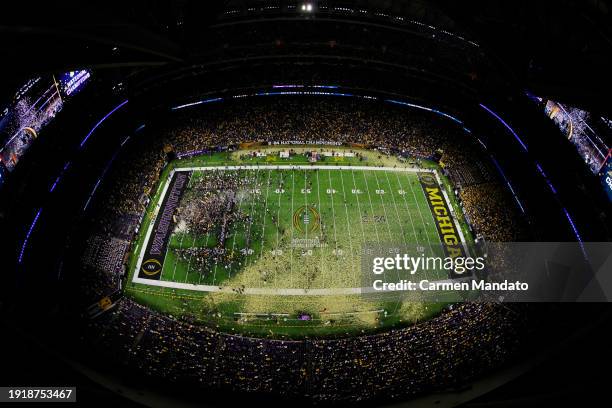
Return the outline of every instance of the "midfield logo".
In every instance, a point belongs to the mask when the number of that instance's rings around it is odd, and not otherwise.
[[[320,215],[318,211],[314,207],[310,206],[302,206],[295,211],[293,215],[293,225],[296,230],[301,233],[312,233],[318,231],[320,227]]]

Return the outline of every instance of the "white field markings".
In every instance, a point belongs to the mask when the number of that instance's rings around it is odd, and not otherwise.
[[[372,203],[366,178],[365,177],[365,172],[364,175],[364,179],[366,187],[366,190],[368,198],[371,211],[372,219],[377,239],[377,241],[380,245],[381,242],[378,231],[377,223],[374,220],[375,216],[374,213],[374,209]],[[355,189],[357,189],[357,187],[355,183],[355,180],[354,171],[352,171],[353,179],[353,181],[355,185]],[[362,224],[363,223],[363,219],[361,219]]]
[[[152,234],[156,219],[159,214],[163,200],[168,190],[176,169],[174,169],[169,174],[167,179],[163,185],[161,192],[158,197],[155,207],[151,212],[151,218],[144,240],[138,259],[136,267],[132,277],[132,282],[137,283],[147,283],[148,279],[138,278],[138,272],[141,267],[146,251],[148,244]],[[193,170],[186,170],[194,172],[198,170],[197,169]]]
[[[404,243],[408,246],[408,238],[405,232],[404,227],[404,223],[401,219],[395,197],[395,192],[393,188],[389,179],[388,172],[384,172],[387,183],[389,187],[389,191],[392,198],[393,203],[396,215]],[[390,314],[395,314],[400,306],[400,301],[394,302],[394,307]],[[399,270],[396,270],[396,276],[398,282],[401,278],[399,275]],[[401,184],[399,187],[401,190]]]
[[[316,289],[296,289],[246,288],[244,293],[248,294],[297,295],[335,295],[347,293],[364,293],[364,288],[342,288]],[[351,170],[360,169],[364,170],[379,171],[387,170],[395,173],[400,187],[402,186],[397,172],[408,172],[412,173],[425,172],[436,174],[435,171],[409,168],[373,168],[365,166],[294,166],[272,166],[273,169],[280,170],[285,168],[293,170],[302,169],[312,169],[316,168],[329,170],[330,188],[334,188],[331,182],[331,170]],[[160,281],[138,278],[138,274],[134,273],[131,282],[165,288],[189,289],[197,291],[226,291],[231,292],[231,288],[220,288],[214,285],[204,285],[160,280]],[[174,171],[221,170],[218,165],[209,167],[198,167],[178,169],[174,169],[164,187],[154,210],[154,217],[156,217]],[[144,240],[136,267],[136,272],[140,269],[148,242],[152,234],[155,218],[152,218]],[[341,178],[349,239],[349,243],[352,247],[353,241],[346,199],[346,191],[341,171]],[[257,170],[263,166],[225,166],[222,170]],[[416,242],[418,243],[418,238],[408,203],[404,194],[402,194],[412,226]],[[413,195],[416,201],[416,194],[410,185]],[[362,234],[365,242],[365,235],[362,224]],[[290,217],[293,213],[293,193],[292,196],[292,210]],[[417,209],[420,208],[417,201]],[[278,213],[280,216],[280,204]],[[279,204],[281,202],[279,193]],[[279,239],[277,235],[277,244]]]
[[[189,272],[191,267],[191,263],[193,255],[191,253],[189,256],[187,270],[187,275]],[[194,233],[191,248],[194,248],[195,246],[196,240],[197,238]]]
[[[198,285],[201,284],[201,280],[204,275],[203,271],[199,271],[198,276]],[[208,232],[206,236],[206,240],[204,246],[206,248],[208,248],[208,244],[210,237],[210,232]],[[214,280],[213,283],[214,285]]]
[[[305,243],[304,247],[301,251],[301,256],[303,257],[307,256],[311,256],[312,252],[312,249],[308,249],[308,230],[309,225],[304,225],[305,239]],[[304,209],[304,214],[307,214],[308,208],[308,188],[307,181],[308,179],[306,170],[304,170],[304,187],[303,192],[305,204]],[[310,277],[307,273],[307,286],[310,287]]]
[[[408,173],[420,173],[424,172],[431,173],[436,173],[432,170],[409,167],[378,167],[366,166],[344,165],[337,166],[335,165],[236,165],[234,166],[201,166],[185,167],[174,169],[173,172],[195,171],[214,170],[255,170],[267,167],[278,170],[311,170],[315,169],[342,170],[351,170],[380,171],[384,171]]]
[[[175,256],[173,268],[172,278],[171,280],[175,281],[175,275],[177,267],[178,261],[178,256]],[[181,236],[180,240],[179,247],[182,248],[183,241],[186,234],[184,232]],[[193,178],[193,174],[192,172],[192,177],[190,177],[187,187],[188,190],[191,186]],[[172,238],[172,234],[169,239],[169,242]],[[170,245],[170,241],[167,246],[169,247]],[[164,264],[166,260],[166,258],[165,257],[164,260]],[[188,270],[186,275],[188,276]],[[186,281],[187,277],[185,280]]]
[[[215,261],[213,271],[213,286],[216,280],[216,276],[218,265],[218,254],[216,246],[213,250],[213,251],[215,255]],[[219,243],[220,242],[215,243],[218,245]]]
[[[207,248],[210,237],[210,230],[206,235],[206,239],[204,245],[205,248]],[[198,277],[198,285],[201,281],[201,279],[203,275],[202,271],[197,271]],[[190,270],[189,264],[188,263],[187,273],[186,271],[185,283],[186,281],[187,283]],[[195,247],[196,237],[194,236],[193,244],[192,244],[191,248]],[[191,262],[191,257],[194,255],[190,255],[189,259],[189,263]],[[181,243],[181,247],[182,249],[182,245]],[[194,173],[193,173],[191,174],[196,174]]]
[[[234,260],[234,253],[235,249],[236,237],[238,234],[238,226],[239,226],[243,225],[240,223],[236,223],[236,227],[234,229],[232,236],[232,245],[231,250],[232,256],[232,260],[229,266],[228,274],[231,278],[231,267],[233,266]],[[238,214],[240,214],[242,210],[243,199],[245,195],[246,194],[240,194],[240,196],[238,202]],[[238,176],[240,176],[240,172],[237,172]],[[214,278],[213,280],[213,285],[214,283]]]
[[[154,207],[150,213],[151,219],[149,223],[147,232],[145,236],[145,239],[140,252],[135,270],[133,274],[132,281],[137,282],[140,280],[146,282],[146,279],[138,278],[138,273],[141,267],[148,243],[154,227],[156,219],[161,208],[162,203],[166,193],[171,183],[172,179],[174,175],[174,169],[168,176],[167,180],[159,187],[157,191],[161,190],[158,200]],[[163,273],[163,266],[162,271]]]
[[[172,280],[174,281],[175,279],[175,275],[178,262],[178,256],[175,256],[175,260]],[[195,178],[195,172],[192,172],[187,186],[187,190],[191,187],[193,179]],[[186,234],[185,235],[184,233],[181,237],[180,243],[179,245],[182,250],[183,239]],[[189,274],[189,269],[188,267],[185,276],[185,282],[187,282]]]
[[[454,207],[446,190],[446,186],[442,181],[438,172],[433,172],[436,179],[440,188],[442,194],[451,214],[456,230],[458,234],[466,255],[469,255],[470,253],[467,243],[463,234],[459,218],[456,213]]]
[[[218,265],[218,259],[219,255],[217,246],[221,243],[217,240],[215,247],[213,250],[213,252],[215,256],[215,261],[213,269],[213,279],[212,284],[214,285],[216,280],[216,276]],[[231,272],[229,272],[228,273],[231,277]]]
[[[194,255],[190,255],[188,263],[187,271],[187,275],[188,275],[191,267],[191,263],[192,257]],[[204,271],[199,271],[196,273],[199,273],[198,284],[201,282],[201,279],[204,273]],[[208,247],[208,243],[210,235],[210,230],[207,234],[206,238],[205,247]],[[194,237],[193,242],[191,248],[195,248],[196,238],[197,238],[194,234]],[[204,172],[204,178],[208,177],[207,176]],[[214,278],[213,280],[213,285],[214,283]]]
[[[294,178],[294,172],[290,171],[292,179],[291,200],[291,211],[289,215],[290,219],[289,225],[291,229],[291,239],[289,244],[290,252],[290,275],[292,279],[291,284],[292,287],[293,285],[293,251],[294,253],[293,244],[294,229],[293,226],[294,202],[293,196],[294,194],[294,189],[295,185]]]
[[[171,280],[175,281],[175,275],[178,263],[178,255],[175,255],[174,258],[174,263],[173,268],[172,279]],[[186,234],[184,233],[182,233],[179,242],[179,248],[182,248],[183,241]],[[188,270],[185,279],[186,282],[189,271],[188,273]],[[168,245],[169,248],[170,244],[170,242]],[[165,263],[165,258],[164,261]]]
[[[354,252],[353,245],[353,239],[350,226],[350,222],[348,208],[346,198],[346,192],[344,183],[343,178],[343,171],[340,171],[341,183],[342,186],[343,200],[345,211],[347,225],[347,229],[349,237],[349,243],[351,258],[352,268],[355,269],[355,260],[358,255]],[[329,174],[330,188],[332,188],[331,176],[331,172],[327,173]],[[360,223],[361,227],[363,236],[365,241],[365,235],[363,231],[363,225]]]
[[[168,246],[167,244],[166,249],[164,257],[164,263],[165,265],[165,260],[167,256],[169,249],[169,244]],[[165,287],[162,287],[162,295],[165,289]],[[162,267],[162,273],[163,271],[163,265]],[[161,277],[160,278],[161,280]]]
[[[347,203],[346,205],[346,192],[342,175],[343,171],[340,171],[344,207],[347,226],[350,260],[350,267],[353,272],[353,278],[360,273],[360,269],[357,267],[359,254],[354,252],[353,242],[353,238],[350,227],[350,222]],[[339,253],[337,242],[336,224],[334,196],[335,192],[331,177],[331,171],[328,171],[329,186],[331,191],[330,192],[332,199],[332,215],[334,222],[335,251],[334,256],[337,258],[342,257],[346,260],[345,253],[346,249],[341,248]],[[363,236],[366,237],[363,233],[363,224],[360,223]],[[355,282],[359,281],[355,278]]]
[[[280,295],[287,296],[327,296],[350,295],[369,293],[380,293],[371,287],[333,288],[317,288],[313,289],[288,287],[290,288],[246,288],[240,293],[247,295],[267,295],[276,296]],[[148,282],[141,282],[150,286],[166,288],[182,289],[203,292],[214,292],[235,294],[234,288],[215,285],[197,285],[189,283],[141,279]],[[469,281],[472,277],[466,277],[457,279],[443,279],[431,281],[433,283],[457,283],[465,281]],[[138,280],[137,283],[142,283]]]
[[[394,239],[393,235],[392,235],[389,223],[389,218],[387,214],[386,207],[384,200],[384,193],[385,193],[384,189],[381,189],[376,173],[373,173],[375,177],[377,186],[378,194],[380,197],[385,217],[385,224],[387,227],[388,234],[389,234],[390,241],[391,243]],[[365,172],[362,172],[363,176],[364,174],[364,179],[366,179]],[[390,190],[389,193],[393,193]],[[366,184],[367,184],[367,180],[366,180]]]
[[[268,201],[268,196],[270,181],[271,174],[271,170],[269,168],[268,171],[268,175],[266,187],[266,191],[264,209],[263,215],[262,232],[260,247],[260,258],[262,257],[263,253],[265,234],[266,220]]]
[[[389,223],[389,219],[387,215],[386,208],[384,201],[383,194],[381,194],[380,186],[377,178],[376,173],[374,173],[378,189],[378,192],[380,196],[383,209],[384,213],[385,223],[386,224],[389,237],[389,243],[393,244],[394,239],[391,233]],[[370,201],[370,205],[372,206],[372,201],[370,196],[370,192],[367,180],[365,176],[365,171],[361,173],[364,175],[364,180],[366,184],[368,193],[368,197]],[[378,222],[375,216],[372,221],[376,224]],[[399,282],[399,274],[396,270],[397,280]]]
[[[351,169],[351,173],[353,181],[354,187],[353,192],[357,199],[356,198],[358,208],[359,218],[360,223],[361,227],[363,241],[361,242],[365,244],[366,240],[365,231],[362,220],[363,215],[361,211],[361,209],[359,197],[359,192],[360,192],[357,188],[355,184],[355,180],[353,171]],[[346,204],[346,199],[345,201],[345,206]],[[342,172],[341,175],[342,177]],[[343,187],[344,189],[344,184]]]
[[[406,236],[403,225],[405,223],[401,219],[397,205],[395,197],[395,193],[389,179],[388,172],[384,172],[389,189],[390,195],[391,195],[396,215],[402,236],[404,243],[408,246],[407,234]],[[400,305],[401,302],[397,301],[398,302],[394,302],[394,308],[391,314],[395,314]],[[397,281],[402,280],[400,275],[399,270],[396,270],[396,277]],[[401,190],[401,185],[399,187]]]
[[[403,194],[401,194],[403,198],[408,216],[409,217],[413,232],[414,238],[416,244],[419,245],[419,242],[418,237],[412,216],[412,213],[408,204],[408,202],[406,198],[406,190],[404,189],[397,173],[395,173],[397,179],[398,185],[402,188]]]
[[[203,247],[208,248],[208,244],[210,239],[210,234],[211,236],[210,230],[209,230],[206,235],[206,240]],[[202,278],[204,275],[204,271],[198,271],[198,285],[202,284],[201,283]],[[189,271],[189,267],[187,270]],[[214,282],[213,283],[214,285]]]
[[[395,197],[395,193],[389,179],[388,174],[389,173],[385,172],[385,175],[389,189],[390,195],[391,195],[395,211],[397,220],[399,225],[403,240],[405,244],[408,244],[407,237],[407,236],[404,229],[404,223],[401,219],[397,205]]]
[[[424,232],[431,250],[434,250],[431,242],[429,231],[427,229],[427,224],[425,220],[423,215],[423,211],[421,210],[417,196],[414,190],[409,176],[406,175],[407,182],[411,190],[417,206],[418,212],[421,218]],[[435,228],[435,220],[433,219],[433,215],[428,206],[427,210],[431,216],[434,223]],[[439,234],[436,234],[439,243],[442,243],[441,237],[439,237]]]
[[[284,172],[279,172],[280,176],[280,182],[277,188],[278,201],[278,205],[276,221],[276,233],[276,256],[280,255],[279,250],[280,252],[280,216],[281,200],[282,192],[284,188],[284,178],[283,176]],[[274,280],[277,281],[277,272],[278,268],[275,268],[275,273]]]
[[[188,277],[190,271],[193,254],[190,254],[189,256],[187,270],[187,274],[186,274]],[[195,246],[196,240],[197,238],[195,234],[194,234],[192,243],[191,248],[194,248]],[[174,274],[172,280],[174,281]],[[194,172],[191,174],[195,174],[195,172]],[[207,238],[207,243],[208,241],[208,236]],[[206,177],[206,175],[203,176]]]
[[[427,228],[426,222],[424,218],[423,213],[419,204],[419,201],[411,183],[410,176],[406,175],[407,182],[412,192],[415,202],[417,206],[418,212],[421,218],[424,232],[428,242],[431,254],[435,256],[434,248],[431,241],[429,232]],[[435,221],[433,218],[433,214],[429,208],[429,205],[427,205],[427,211],[430,215],[433,221],[434,229],[435,227]],[[436,236],[439,243],[442,244],[442,240],[436,230]],[[424,192],[421,193],[424,195]]]
[[[323,273],[324,269],[324,252],[323,254],[324,248],[323,244],[324,234],[323,229],[322,212],[323,210],[321,205],[320,190],[320,183],[319,174],[320,170],[315,170],[317,181],[317,197],[318,201],[319,221],[319,230],[320,238],[319,242],[320,246],[319,248],[320,258],[320,272]]]
[[[258,189],[259,178],[259,167],[256,171],[256,176],[254,185],[254,189],[251,190],[252,200],[250,208],[249,217],[250,222],[248,224],[248,230],[245,244],[245,248],[243,248],[244,253],[245,257],[245,267],[251,259],[249,252],[251,251],[251,233],[252,228],[251,228],[255,221],[255,213],[254,209],[255,205],[255,198],[258,194],[254,191]]]
[[[304,185],[303,196],[304,194],[305,212],[308,208],[308,187],[307,182],[308,178],[306,169],[305,171],[304,169]],[[306,225],[304,229],[306,241],[304,242],[308,242],[308,229]]]
[[[331,180],[331,172],[328,171],[329,185],[329,194],[331,197],[331,202],[332,216],[334,231],[334,245],[336,253],[337,256],[338,254],[337,234],[336,227],[335,211],[334,206],[334,197],[335,191],[332,185]],[[317,171],[317,181],[319,181],[319,176]],[[320,202],[320,197],[319,200]]]

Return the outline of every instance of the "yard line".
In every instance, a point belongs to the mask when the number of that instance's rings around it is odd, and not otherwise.
[[[189,258],[187,270],[189,272],[192,259],[193,255],[191,254],[190,253]],[[190,247],[190,248],[194,248],[196,243],[197,237],[194,235],[192,243]]]
[[[166,252],[164,258],[164,264],[166,259],[169,247],[169,244],[166,248]],[[162,287],[161,292],[163,294],[166,288],[164,287]],[[174,292],[174,289],[170,289],[171,292]],[[163,275],[163,264],[162,267],[162,272],[161,272]],[[160,281],[162,280],[162,276],[160,276]]]
[[[415,242],[418,246],[418,238],[415,227],[410,208],[409,209],[408,203],[406,199],[406,189],[405,191],[397,173],[395,173],[398,183],[398,184],[402,189],[405,192],[402,195],[405,205],[411,224],[413,231]]]
[[[328,171],[329,184],[330,186],[332,206],[332,214],[334,229],[334,234],[335,248],[337,252],[338,247],[337,246],[337,239],[336,224],[335,219],[334,200],[333,196],[334,198],[333,188],[331,180],[331,172]],[[318,178],[318,173],[317,176]]]
[[[279,191],[278,196],[278,202],[277,217],[276,221],[277,225],[276,226],[277,234],[276,251],[277,257],[280,244],[280,219],[281,197],[284,184],[283,179],[283,172],[281,171],[279,172],[281,183],[278,187]],[[275,268],[275,282],[277,278],[277,268]]]
[[[264,244],[265,232],[266,217],[267,207],[267,199],[269,190],[270,180],[271,171],[269,168],[268,173],[268,177],[266,189],[265,206],[264,205],[263,221],[262,234],[261,241],[260,254],[260,258],[262,257],[263,253]]]
[[[187,189],[189,189],[192,183],[194,172],[192,172],[189,179],[188,186],[187,184]],[[178,261],[178,256],[175,260],[175,264],[173,274],[173,281],[174,279],[174,274],[175,274]],[[188,280],[189,273],[189,269],[187,269],[187,270],[184,282],[186,283]],[[182,248],[183,240],[185,235],[184,234],[181,238],[180,244],[179,244],[182,250]]]
[[[359,199],[358,196],[359,196],[355,183],[354,175],[355,174],[351,173],[352,174],[355,190],[355,194],[357,197],[357,201],[359,216],[363,240],[362,243],[366,243],[366,239],[362,220],[362,216]],[[342,177],[343,188],[344,190],[344,186],[343,179]],[[345,207],[346,205],[346,199],[345,201]],[[342,176],[342,171],[341,173],[341,178]]]
[[[216,274],[218,266],[218,254],[215,247],[214,249],[213,247],[213,252],[215,256],[215,261],[213,271],[213,283],[215,282],[216,278]],[[225,251],[225,243],[223,243],[224,247],[223,248],[223,254]],[[228,276],[231,277],[231,271],[228,271]],[[217,246],[219,243],[220,242],[217,242]]]
[[[355,268],[355,260],[356,254],[353,250],[352,240],[353,241],[351,233],[349,216],[348,209],[346,201],[346,195],[344,183],[343,178],[343,174],[342,176],[343,171],[340,171],[341,180],[343,192],[343,199],[345,210],[347,224],[347,228],[349,236],[349,244],[351,255],[351,259],[352,267]],[[362,233],[365,243],[365,235],[363,232],[363,225],[361,224]],[[330,184],[331,187],[331,172],[327,174],[329,174]]]
[[[395,209],[396,215],[402,236],[402,240],[404,244],[407,244],[406,237],[404,233],[403,224],[402,220],[400,218],[399,213],[395,199],[393,189],[391,185],[389,180],[388,173],[384,172],[387,182],[389,188],[389,192],[392,198]],[[396,281],[399,281],[403,278],[400,275],[399,270],[396,270]],[[397,311],[398,303],[396,301],[394,311],[391,313],[395,313]],[[376,178],[377,184],[380,187],[376,173],[374,173]],[[389,221],[387,218],[387,225],[389,225]],[[384,199],[383,202],[383,208],[385,208],[384,205]],[[385,218],[386,216],[386,210],[385,212]],[[382,199],[382,194],[381,197]]]
[[[385,172],[387,183],[389,187],[389,191],[391,195],[393,202],[396,214],[401,231],[404,242],[405,243],[407,244],[406,236],[403,225],[403,222],[400,217],[396,201],[394,195],[393,189],[390,183],[389,177],[387,172]]]
[[[434,250],[433,249],[429,235],[424,217],[419,204],[418,201],[416,194],[413,188],[412,187],[409,176],[406,176],[407,180],[408,180],[408,184],[411,190],[417,206],[417,208],[421,218],[424,231],[426,237],[429,245],[432,250]],[[430,213],[431,215],[431,211],[427,211]],[[432,218],[433,220],[433,216],[432,214]],[[439,235],[438,238],[440,239]]]
[[[251,204],[249,216],[251,222],[249,222],[246,243],[247,248],[245,248],[246,252],[245,253],[245,266],[247,265],[247,261],[251,261],[251,257],[248,252],[251,248],[251,227],[254,222],[255,218],[253,212],[255,201],[256,192],[251,190],[251,194],[253,197]],[[256,173],[255,188],[253,189],[257,189],[259,178],[259,168],[257,168]]]
[[[190,253],[189,257],[187,269],[187,274],[189,274],[190,267],[193,255],[191,254]],[[197,238],[195,234],[194,235],[191,247],[190,245],[190,248],[194,248]],[[191,174],[195,174],[195,170],[194,172]],[[206,177],[205,175],[204,177]]]
[[[213,250],[213,251],[215,255],[215,261],[213,271],[213,282],[215,282],[216,278],[216,274],[218,266],[218,254],[215,247]],[[231,272],[228,272],[229,277],[231,277]],[[225,248],[224,247],[223,250],[223,254],[225,250]],[[219,243],[220,242],[217,242],[217,246]],[[223,243],[224,245],[226,244],[224,243]]]
[[[380,188],[380,185],[375,171],[374,173],[376,181],[379,192],[381,192],[379,195],[380,196],[385,216],[385,224],[386,224],[391,243],[392,243],[394,239],[391,233],[388,216],[387,215],[386,208],[382,192],[380,191],[384,191]],[[363,172],[364,176],[364,180],[365,178],[365,171]],[[366,179],[366,183],[367,185],[367,181]]]
[[[210,233],[209,231],[206,235],[206,240],[204,246],[206,248],[208,248],[208,244],[210,237]],[[202,276],[204,275],[203,271],[200,271],[198,281],[198,286],[201,282]],[[214,278],[212,284],[214,285]]]
[[[321,274],[323,274],[324,268],[324,256],[323,252],[324,248],[323,243],[323,232],[322,215],[322,211],[320,195],[320,185],[319,170],[314,170],[316,174],[317,178],[317,190],[319,218],[319,233],[321,238],[319,241],[320,245],[318,249],[319,249],[321,265],[320,264],[321,270]]]
[[[172,276],[172,281],[176,280],[175,279],[175,275],[177,267],[178,261],[179,256],[175,256],[173,271]],[[182,250],[182,246],[184,238],[186,234],[184,232],[181,236],[179,246]],[[168,248],[170,245],[170,244],[172,236],[171,236],[168,243]],[[187,274],[185,280],[186,281],[187,280],[188,272],[187,270]]]
[[[178,256],[175,256],[175,258],[172,276],[172,281],[176,280],[175,279],[175,275],[177,267],[178,261]],[[182,246],[184,238],[186,234],[184,232],[181,236],[181,237],[179,245],[182,250]],[[194,177],[190,176],[187,188],[188,190],[191,185],[193,178]],[[172,237],[172,233],[169,238],[168,245],[169,247]],[[187,278],[189,274],[189,272],[187,269],[187,273],[185,279],[185,283],[187,280]]]
[[[305,214],[307,214],[308,209],[307,188],[308,190],[307,181],[307,171],[308,170],[304,169],[304,190],[305,210]],[[308,225],[304,225],[305,237],[305,244],[303,249],[302,247],[302,257],[306,256],[305,255],[305,251],[304,253],[305,250],[307,255],[308,251]],[[310,285],[310,278],[308,274],[306,274],[307,280],[307,287],[311,286]]]
[[[291,170],[292,183],[291,198],[291,202],[290,223],[289,223],[291,230],[291,239],[289,245],[290,251],[290,274],[293,279],[293,235],[294,235],[292,219],[293,219],[294,207],[294,201],[293,196],[295,184],[294,181],[294,172],[295,171]],[[293,286],[293,282],[291,282],[291,286]]]
[[[235,245],[237,233],[238,228],[236,227],[234,233],[233,231],[232,244],[231,252],[232,254],[232,261],[231,261],[229,266],[228,273],[229,277],[231,277],[231,267],[233,266],[234,262],[234,257],[233,259],[235,249]],[[243,197],[246,195],[242,193],[238,201],[238,215],[239,215],[242,209]],[[240,224],[236,223],[237,227]],[[240,173],[237,174],[240,176]],[[214,277],[213,280],[214,282]]]
[[[168,246],[167,244],[165,253],[164,258],[164,263],[165,265],[165,260],[166,260],[169,249],[169,244]],[[163,264],[162,266],[162,274],[163,272]],[[174,277],[173,276],[172,281],[174,281]]]
[[[308,199],[307,194],[308,196],[307,189],[308,189],[307,182],[307,172],[305,168],[304,170],[304,178],[305,176],[304,183],[304,191],[303,195],[304,195],[305,208],[307,211],[308,207]],[[305,237],[306,241],[304,242],[308,242],[308,229],[306,225],[305,226],[304,230],[305,232]]]
[[[366,188],[370,206],[372,214],[372,219],[377,239],[377,241],[380,245],[380,238],[378,233],[378,229],[376,223],[374,219],[374,211],[369,191],[369,187],[368,186],[367,181],[365,178],[365,173],[363,173],[364,177],[364,180],[366,184]],[[353,178],[355,184],[355,180],[354,172],[353,170]],[[356,184],[355,186],[357,189]]]

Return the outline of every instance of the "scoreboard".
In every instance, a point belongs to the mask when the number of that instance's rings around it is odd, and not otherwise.
[[[70,71],[61,75],[59,78],[59,87],[64,97],[68,97],[79,92],[91,76],[90,71],[86,70],[78,70],[76,71]]]

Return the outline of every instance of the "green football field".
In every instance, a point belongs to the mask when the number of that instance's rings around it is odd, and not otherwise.
[[[436,170],[434,164],[426,163],[418,170],[408,163],[367,151],[361,152],[361,157],[321,157],[317,163],[310,163],[300,150],[289,159],[278,158],[278,149],[268,149],[262,157],[245,156],[244,152],[222,153],[175,161],[163,172],[159,187],[153,196],[132,255],[126,294],[158,310],[228,330],[271,336],[327,335],[342,332],[373,330],[395,324],[425,319],[437,313],[446,302],[405,302],[380,294],[361,296],[362,277],[361,252],[366,244],[421,245],[431,254],[442,255],[439,233],[418,176]],[[155,281],[135,279],[155,222],[160,217],[159,208],[172,175],[181,173],[187,176],[161,263],[161,274]],[[442,271],[429,271],[428,280],[443,280],[449,277]],[[469,236],[463,220],[457,220],[464,235]],[[442,187],[449,192],[447,181],[441,177]],[[450,205],[456,209],[456,203],[451,199]],[[346,150],[333,148],[338,153]]]

